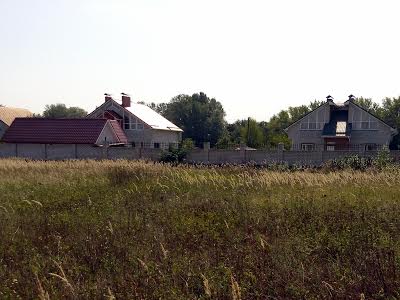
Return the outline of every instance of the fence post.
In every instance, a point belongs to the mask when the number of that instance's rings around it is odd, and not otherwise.
[[[243,143],[241,143],[240,146],[240,155],[242,162],[242,163],[246,163],[247,162],[246,159],[246,147],[247,145]]]
[[[108,144],[106,141],[103,145],[103,148],[102,159],[107,159],[108,157]]]
[[[204,142],[203,145],[203,151],[206,151],[207,153],[207,165],[210,161],[209,157],[210,147],[210,142]]]
[[[75,146],[74,149],[75,160],[76,159],[78,159],[78,149],[76,148],[78,148],[77,144],[73,145]]]
[[[48,157],[47,144],[44,144],[44,150],[45,154],[44,152],[45,156],[45,160],[47,160]]]
[[[321,159],[320,164],[321,166],[324,162],[324,152],[322,148],[321,153]]]
[[[280,161],[283,162],[284,160],[284,145],[283,143],[279,143],[278,146],[278,152]]]

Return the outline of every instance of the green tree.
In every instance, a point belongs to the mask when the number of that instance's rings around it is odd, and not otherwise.
[[[58,103],[59,104],[56,104],[46,105],[43,113],[43,117],[48,118],[80,118],[84,117],[88,114],[87,113],[84,109],[77,107],[67,107],[65,106],[67,105]]]
[[[308,107],[309,106],[303,105],[295,107],[290,107],[289,106],[288,111],[290,118],[290,120],[293,122],[299,119],[312,110]]]
[[[178,126],[183,129],[183,138],[191,138],[197,146],[201,146],[205,142],[210,142],[211,146],[214,146],[223,134],[225,129],[225,113],[221,103],[212,98],[207,97],[206,93],[199,93],[191,96],[182,94],[175,97],[163,108],[162,114],[169,120]]]
[[[354,101],[356,104],[360,106],[366,110],[379,117],[382,117],[382,108],[378,103],[374,102],[373,102],[371,98],[357,97]]]
[[[237,121],[231,124],[228,124],[226,127],[227,130],[227,134],[230,138],[230,143],[235,144],[239,144],[243,142],[241,132],[243,127],[244,128],[247,124],[247,120],[237,120]]]
[[[313,102],[312,100],[308,106],[310,110],[310,111],[315,109],[319,107],[320,106],[325,103],[325,101],[315,100]]]
[[[400,97],[394,98],[388,98],[388,97],[383,100],[382,105],[381,117],[386,123],[394,128],[399,129],[400,129]],[[398,133],[393,139],[390,145],[391,150],[392,149],[399,149],[400,141],[400,136]]]
[[[155,111],[164,116],[165,114],[165,112],[168,106],[168,103],[158,103],[152,102],[146,105],[148,106]]]
[[[243,127],[242,128],[241,133],[242,139],[248,147],[258,148],[264,145],[265,143],[265,137],[263,131],[263,130],[257,122],[256,120],[249,118],[247,124],[247,126]]]
[[[267,140],[269,145],[275,147],[280,143],[284,143],[285,148],[290,148],[291,143],[287,135],[284,130],[286,128],[293,122],[288,111],[287,110],[283,110],[272,117],[268,123],[268,133]]]

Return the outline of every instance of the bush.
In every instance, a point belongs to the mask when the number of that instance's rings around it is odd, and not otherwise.
[[[324,164],[323,163],[323,168],[326,169],[333,171],[338,170],[348,169],[359,170],[365,170],[370,167],[373,166],[373,158],[367,157],[362,157],[358,155],[351,155],[353,156],[348,156],[332,160],[329,161]]]
[[[375,165],[378,169],[382,169],[393,163],[393,159],[391,158],[389,149],[388,148],[384,148],[378,152],[378,154],[374,160],[374,167]]]
[[[186,157],[188,150],[182,147],[175,148],[171,147],[168,147],[170,148],[166,151],[163,151],[161,155],[160,161],[162,162],[169,163],[178,163],[183,162]]]

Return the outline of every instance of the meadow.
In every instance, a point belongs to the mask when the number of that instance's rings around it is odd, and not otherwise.
[[[330,299],[400,299],[400,169],[393,167],[360,171],[348,170],[332,171],[324,170],[276,171],[244,166],[216,167],[172,166],[167,164],[121,161],[85,161],[39,162],[20,160],[0,160],[0,299]]]

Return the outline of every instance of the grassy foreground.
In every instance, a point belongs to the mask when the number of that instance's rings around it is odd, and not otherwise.
[[[27,162],[22,160],[0,160],[0,299],[58,299],[62,298],[85,299],[299,299],[329,298],[342,299],[398,298],[400,294],[400,170],[395,169],[373,172],[342,171],[333,173],[315,172],[277,172],[236,167],[215,169],[179,167],[140,162],[116,161]]]

